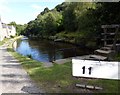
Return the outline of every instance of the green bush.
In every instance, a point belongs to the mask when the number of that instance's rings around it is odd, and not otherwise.
[[[14,36],[10,35],[10,38],[14,38]]]
[[[30,54],[27,55],[28,58],[32,58],[32,55]]]

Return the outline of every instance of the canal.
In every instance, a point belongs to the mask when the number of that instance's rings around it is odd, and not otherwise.
[[[25,56],[28,56],[29,55],[34,59],[38,61],[46,62],[50,62],[54,60],[65,58],[84,55],[86,54],[88,54],[91,52],[87,50],[89,49],[82,48],[71,44],[59,42],[56,42],[48,40],[41,40],[25,39],[18,39],[14,44],[14,50],[19,53]]]

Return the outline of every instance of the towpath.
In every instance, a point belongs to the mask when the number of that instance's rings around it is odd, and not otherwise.
[[[6,46],[0,46],[0,94],[3,93],[44,93],[43,89],[42,91],[41,88],[37,87],[35,83],[31,80],[27,73],[22,67],[20,63],[8,53],[6,49],[7,49]]]

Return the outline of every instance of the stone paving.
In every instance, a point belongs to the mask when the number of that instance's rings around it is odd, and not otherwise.
[[[35,93],[44,93],[44,90],[38,87],[30,78],[27,73],[22,67],[20,63],[7,52],[6,47],[7,46],[0,46],[0,94],[5,93],[30,93],[28,94]]]
[[[72,58],[66,58],[64,59],[59,59],[55,61],[54,62],[54,63],[59,64],[63,64],[69,62],[73,61],[72,60]]]

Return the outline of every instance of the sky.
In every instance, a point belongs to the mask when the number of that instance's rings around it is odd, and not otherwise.
[[[32,20],[34,20],[37,16],[38,14],[44,10],[44,8],[48,7],[49,9],[53,9],[56,5],[60,4],[65,1],[63,0],[0,0],[0,15],[2,22],[7,23],[7,24],[13,21],[14,21],[18,24],[25,24]]]

